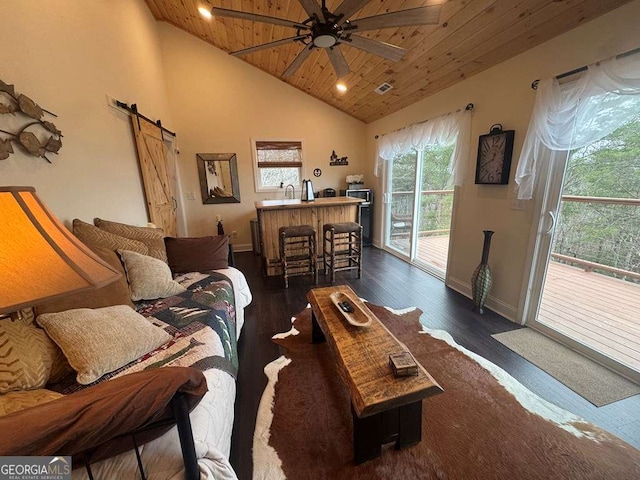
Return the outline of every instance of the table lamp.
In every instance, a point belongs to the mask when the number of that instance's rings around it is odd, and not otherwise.
[[[120,277],[120,273],[96,255],[73,235],[47,208],[41,201],[32,187],[0,187],[0,315],[53,300],[63,296],[101,287],[114,281]]]

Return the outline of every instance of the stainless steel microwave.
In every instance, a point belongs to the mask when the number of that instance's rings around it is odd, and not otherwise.
[[[370,205],[373,201],[373,193],[371,189],[348,189],[346,190],[341,190],[341,195],[351,197],[363,199],[365,201],[360,205]]]

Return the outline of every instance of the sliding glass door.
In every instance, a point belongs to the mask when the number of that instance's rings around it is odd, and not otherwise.
[[[416,193],[416,174],[418,157],[417,152],[398,156],[389,163],[387,189],[385,196],[386,212],[385,246],[389,249],[403,257],[410,260],[412,253],[414,216]]]
[[[454,192],[453,185],[453,177],[448,168],[454,146],[444,147],[434,146],[423,150],[419,156],[421,162],[420,181],[418,187],[420,191],[420,200],[416,210],[417,220],[417,234],[416,251],[413,259],[416,264],[442,278],[446,273]]]
[[[453,201],[453,180],[449,168],[453,147],[430,146],[422,150],[398,156],[387,163],[387,190],[385,196],[385,248],[417,266],[443,279],[446,273],[449,239]]]
[[[556,154],[540,189],[543,200],[540,223],[548,223],[538,233],[525,319],[527,325],[539,330],[629,378],[640,381],[640,324],[637,317],[640,303],[640,206],[640,115],[607,136],[580,148]]]

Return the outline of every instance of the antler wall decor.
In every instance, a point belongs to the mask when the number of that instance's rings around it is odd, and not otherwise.
[[[53,123],[42,119],[45,113],[57,118],[52,112],[45,110],[24,94],[17,95],[13,85],[9,85],[0,80],[0,94],[11,101],[7,105],[0,100],[0,114],[7,114],[24,116],[26,123],[22,124],[16,133],[0,129],[1,134],[9,135],[11,138],[0,138],[0,160],[5,160],[14,152],[12,143],[16,143],[27,153],[31,155],[44,158],[47,162],[52,163],[45,154],[50,153],[57,154],[62,145],[61,139],[63,135]],[[30,129],[34,126],[49,137],[42,140]]]

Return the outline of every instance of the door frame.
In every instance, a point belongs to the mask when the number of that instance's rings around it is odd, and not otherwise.
[[[534,194],[534,201],[532,225],[527,253],[527,262],[525,271],[529,274],[524,276],[520,296],[521,300],[518,310],[518,317],[520,325],[527,325],[532,318],[536,319],[542,295],[542,290],[546,277],[547,267],[551,251],[551,245],[555,223],[549,212],[553,211],[557,222],[557,213],[559,208],[568,152],[554,152],[542,147],[542,154],[538,161],[538,167],[539,173]],[[562,178],[560,182],[553,178],[558,175],[559,165],[562,165],[561,174]]]
[[[171,180],[177,206],[175,210],[178,237],[188,237],[188,230],[186,221],[185,206],[183,199],[184,198],[179,165],[179,150],[177,146],[177,140],[175,135],[170,135],[163,131],[163,139],[165,146],[167,163],[169,176]]]

